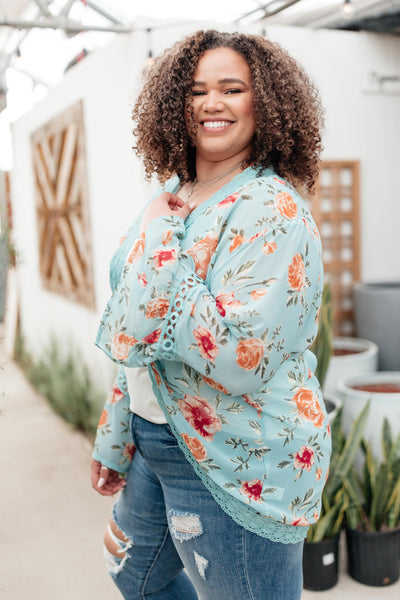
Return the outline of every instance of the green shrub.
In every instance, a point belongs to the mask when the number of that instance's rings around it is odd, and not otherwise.
[[[54,411],[62,417],[76,429],[91,436],[95,433],[98,421],[104,402],[104,394],[95,382],[79,352],[71,347],[68,352],[61,350],[58,342],[53,338],[38,361],[34,361],[31,355],[26,350],[23,340],[20,335],[17,340],[15,353],[17,362],[19,362],[32,386],[41,394],[46,397]]]

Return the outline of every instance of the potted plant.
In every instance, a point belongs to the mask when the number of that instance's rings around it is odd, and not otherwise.
[[[349,429],[353,421],[364,405],[369,401],[371,406],[368,420],[365,431],[366,440],[370,443],[374,455],[383,460],[380,438],[385,417],[390,420],[391,426],[395,432],[400,432],[400,372],[392,371],[365,374],[347,379],[338,382],[337,391],[343,402],[343,419],[345,434]],[[360,472],[362,464],[362,456],[360,455],[355,462]]]
[[[320,517],[318,522],[310,527],[304,546],[303,557],[303,584],[306,589],[317,591],[329,589],[337,583],[338,575],[339,540],[344,517],[349,501],[347,492],[343,484],[345,477],[349,474],[352,467],[355,455],[360,445],[368,415],[369,405],[367,404],[354,422],[349,437],[345,438],[342,427],[342,409],[339,410],[338,414],[332,423],[332,451],[330,472],[322,496]]]
[[[389,424],[385,418],[382,430],[382,447],[383,459],[380,463],[374,454],[371,444],[363,443],[365,460],[362,477],[358,476],[354,470],[344,482],[344,486],[348,495],[349,503],[346,509],[346,536],[349,574],[354,579],[369,586],[382,586],[391,584],[399,580],[400,570],[400,434],[393,440]]]

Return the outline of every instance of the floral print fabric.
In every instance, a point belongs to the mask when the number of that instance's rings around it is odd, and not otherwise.
[[[318,519],[321,493],[328,469],[330,447],[329,426],[318,383],[313,373],[316,359],[308,349],[316,335],[323,280],[320,239],[313,220],[299,195],[270,169],[260,175],[255,168],[248,168],[190,214],[185,223],[180,217],[161,217],[152,222],[139,238],[136,226],[124,242],[125,264],[115,280],[114,291],[102,318],[96,343],[118,364],[131,367],[148,365],[156,395],[170,425],[188,459],[221,506],[238,522],[249,529],[277,541],[294,542],[306,536],[307,526]],[[97,434],[95,455],[100,461],[107,435]],[[175,179],[165,189],[175,192],[178,184]],[[130,441],[116,443],[120,452]]]

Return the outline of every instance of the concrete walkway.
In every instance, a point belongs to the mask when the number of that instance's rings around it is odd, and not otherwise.
[[[113,500],[99,495],[92,490],[89,479],[89,470],[91,447],[86,438],[73,430],[51,411],[45,400],[32,389],[17,366],[2,355],[0,349],[0,395],[0,450],[1,489],[0,494],[0,599],[5,600],[119,600],[121,596],[106,575],[102,555],[102,538],[105,525],[108,520]],[[326,592],[304,592],[301,600],[400,600],[400,581],[386,588],[374,588],[361,585],[350,579],[345,573],[344,552],[338,586]]]
[[[102,556],[102,539],[113,501],[99,495],[90,486],[89,469],[91,448],[86,438],[73,430],[51,410],[44,399],[33,391],[16,365],[0,354],[0,413],[0,464],[1,480],[0,503],[0,599],[5,600],[115,600],[122,598],[106,574]]]

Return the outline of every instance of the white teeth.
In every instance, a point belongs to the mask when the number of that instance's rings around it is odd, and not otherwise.
[[[204,127],[211,128],[218,128],[227,126],[231,124],[231,122],[229,121],[204,121],[203,124]]]

